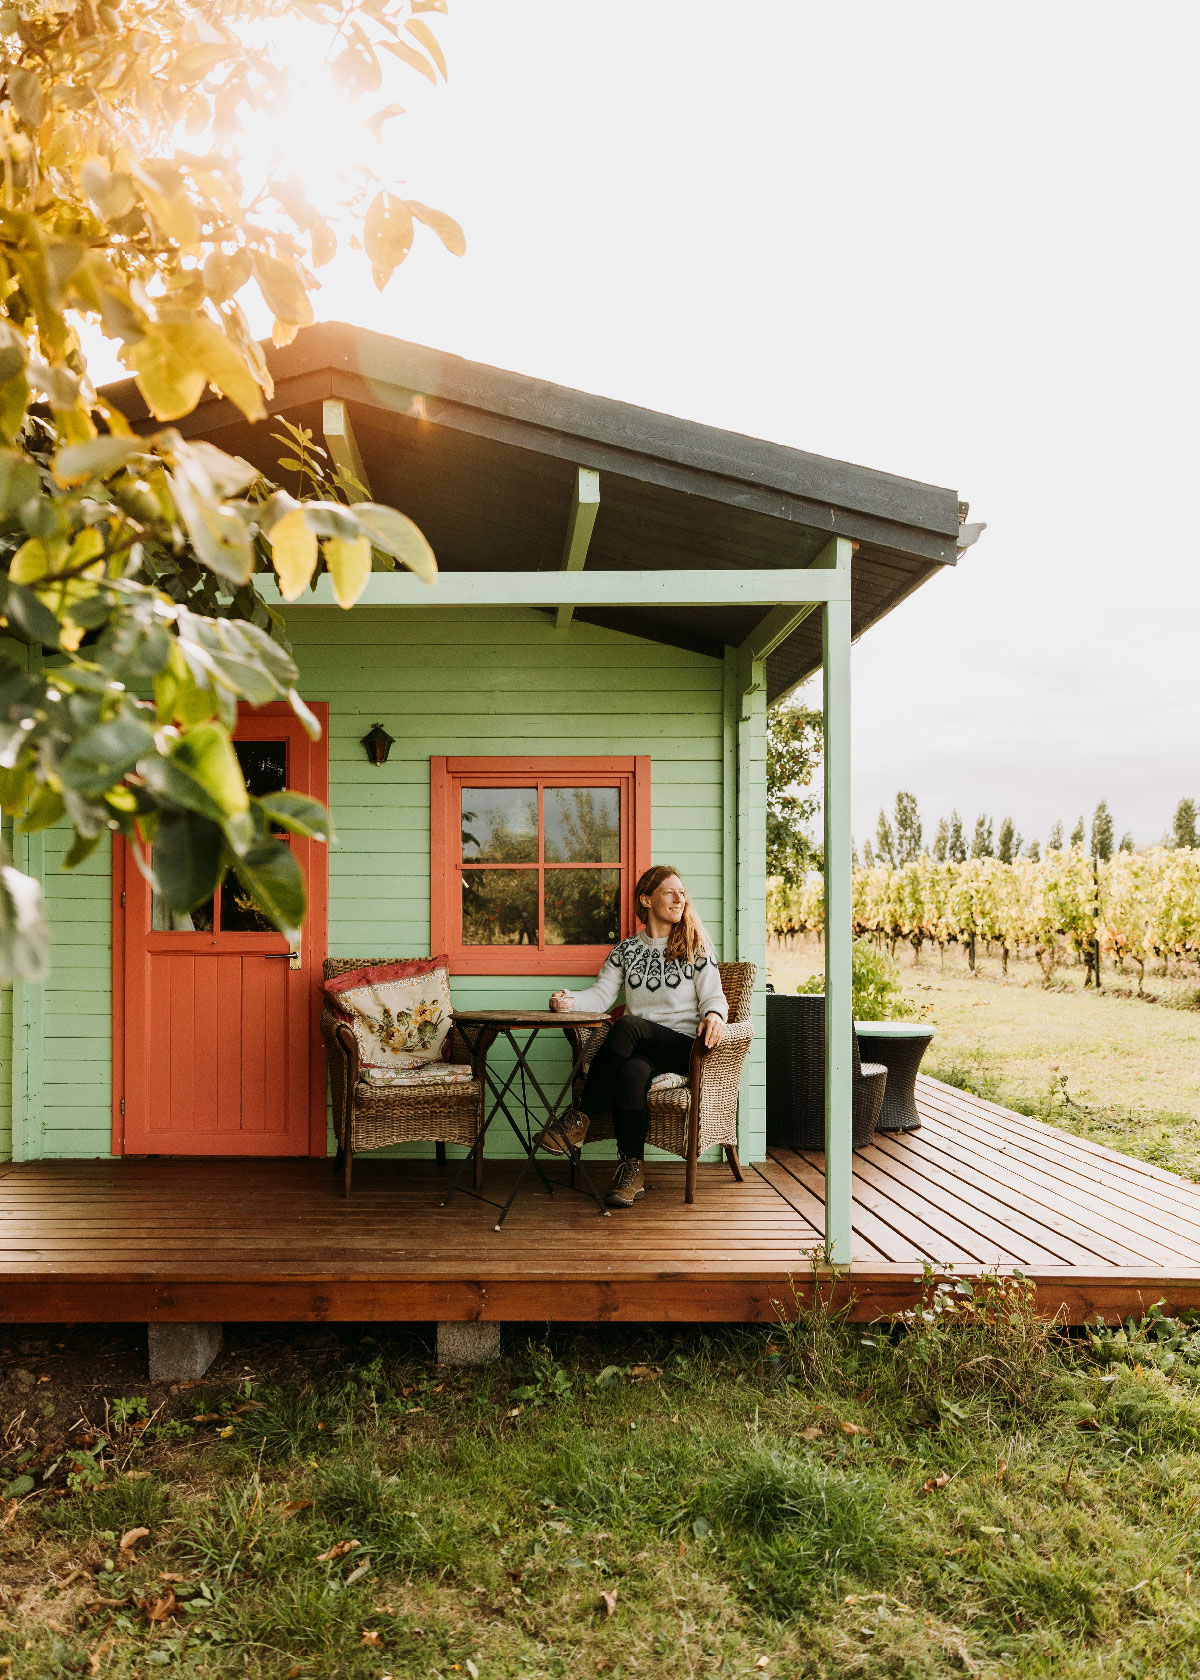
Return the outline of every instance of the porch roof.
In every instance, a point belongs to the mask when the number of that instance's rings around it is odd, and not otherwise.
[[[601,474],[599,513],[586,558],[589,571],[807,568],[833,535],[852,539],[852,634],[856,638],[944,566],[979,532],[963,526],[966,510],[956,492],[558,386],[349,325],[329,323],[311,327],[283,350],[266,350],[276,387],[270,411],[321,435],[324,398],[346,402],[374,499],[400,507],[421,525],[444,571],[559,571],[579,466]],[[576,618],[717,657],[744,641],[764,615],[762,606],[578,607]],[[178,427],[185,436],[203,436],[286,484],[270,420],[251,427],[231,403],[210,393]],[[821,665],[821,614],[811,614],[767,659],[768,699],[780,698]],[[134,424],[147,426],[151,419],[132,379],[105,391]]]

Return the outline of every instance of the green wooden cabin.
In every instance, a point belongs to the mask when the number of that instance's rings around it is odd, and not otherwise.
[[[758,1034],[742,1087],[739,1129],[744,1160],[764,1155],[765,711],[825,664],[827,891],[832,923],[847,932],[829,943],[830,1044],[849,1043],[849,655],[851,641],[957,556],[974,534],[957,493],[598,398],[343,325],[323,325],[272,354],[275,413],[305,428],[381,500],[407,511],[431,540],[441,571],[432,588],[405,573],[378,572],[353,611],[333,605],[326,580],[285,614],[306,700],[327,707],[327,739],[288,763],[288,782],[328,793],[338,833],[296,971],[278,936],[260,930],[226,890],[219,928],[155,929],[139,876],[103,848],[72,873],[61,870],[65,833],[17,836],[17,863],[42,879],[55,940],[51,979],[4,996],[1,1153],[22,1160],[119,1154],[324,1154],[326,1146],[323,1052],[312,1031],[312,1003],[324,954],[402,957],[450,948],[456,1003],[540,1006],[557,985],[584,986],[614,935],[631,930],[631,880],[651,860],[678,866],[723,956],[759,964]],[[458,813],[468,797],[528,837],[528,811],[541,809],[547,870],[500,884],[476,870],[467,929],[462,926],[462,851]],[[828,1229],[835,1259],[849,1244],[849,1067],[831,1052]],[[211,395],[180,427],[279,476],[276,424],[249,427],[230,404]],[[287,722],[268,715],[248,727],[266,775]],[[175,960],[171,950],[207,935],[215,948],[240,933],[217,967]],[[370,763],[362,740],[377,723],[394,739],[385,764]],[[592,838],[563,839],[579,800],[591,800]],[[131,382],[109,390],[135,423],[149,422]]]

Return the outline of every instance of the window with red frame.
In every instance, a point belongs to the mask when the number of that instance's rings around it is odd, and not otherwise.
[[[649,758],[452,758],[431,759],[431,951],[448,953],[454,973],[594,973],[612,945],[635,929],[632,894],[636,878],[649,864]]]

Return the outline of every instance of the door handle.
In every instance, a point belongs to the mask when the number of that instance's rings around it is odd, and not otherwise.
[[[301,965],[301,953],[299,948],[282,953],[264,953],[265,960],[284,960],[288,961],[292,969],[299,969]]]

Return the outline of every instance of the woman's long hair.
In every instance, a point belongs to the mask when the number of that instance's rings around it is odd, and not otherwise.
[[[683,914],[679,922],[673,925],[667,939],[666,956],[668,960],[694,962],[713,955],[712,943],[702,922],[693,908],[685,889],[685,904]],[[641,900],[650,897],[666,879],[680,874],[674,866],[658,865],[647,870],[636,883],[634,890],[635,913],[643,925],[648,921],[648,910]]]

